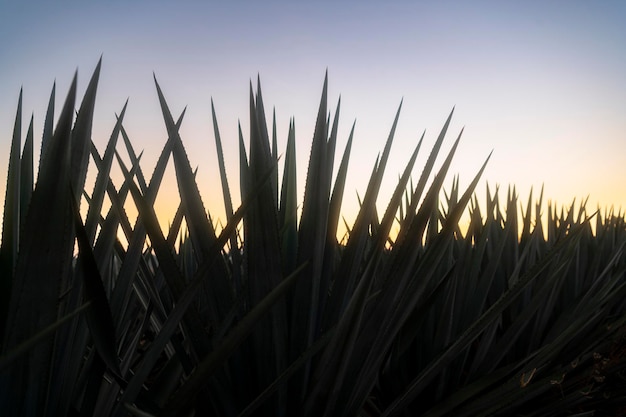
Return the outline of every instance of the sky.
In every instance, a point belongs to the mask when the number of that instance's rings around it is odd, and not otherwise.
[[[276,111],[279,153],[284,152],[290,117],[295,117],[299,188],[303,190],[314,125],[326,70],[329,78],[329,106],[334,116],[337,100],[342,97],[337,151],[343,151],[351,126],[357,121],[343,209],[347,222],[352,222],[376,157],[382,150],[399,103],[404,102],[379,201],[381,214],[412,151],[425,130],[424,144],[412,175],[415,183],[448,113],[456,108],[442,152],[447,152],[463,127],[464,133],[445,186],[448,190],[456,173],[464,190],[489,154],[494,151],[477,191],[480,199],[486,186],[500,186],[503,198],[508,186],[514,184],[523,201],[544,186],[544,198],[563,205],[589,197],[588,207],[626,207],[626,3],[622,1],[458,1],[414,2],[410,1],[228,2],[67,1],[0,1],[0,194],[4,196],[9,149],[19,92],[23,86],[23,133],[34,114],[35,150],[39,150],[45,112],[52,85],[56,82],[57,116],[76,70],[80,98],[101,55],[102,66],[95,111],[93,141],[102,153],[125,101],[129,99],[124,125],[137,151],[143,150],[142,167],[148,177],[167,138],[153,79],[154,73],[175,116],[188,108],[180,133],[197,176],[204,203],[214,219],[224,217],[210,107],[213,98],[222,137],[229,182],[236,201],[238,196],[238,120],[247,138],[249,84],[260,76],[265,108]],[[174,171],[171,166],[155,207],[163,224],[173,217],[177,204]]]

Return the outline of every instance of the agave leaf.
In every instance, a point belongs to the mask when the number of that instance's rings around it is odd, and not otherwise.
[[[166,415],[178,414],[186,408],[194,395],[198,393],[211,375],[235,350],[249,334],[253,332],[257,323],[295,283],[300,274],[305,268],[307,264],[303,264],[294,271],[277,286],[245,316],[238,323],[218,346],[206,357],[202,361],[191,376],[169,401],[165,409],[159,414]]]
[[[178,300],[182,295],[185,289],[185,281],[179,268],[172,254],[173,249],[167,242],[158,224],[158,221],[153,207],[147,204],[146,200],[140,193],[137,187],[134,183],[130,183],[130,190],[134,200],[147,231],[154,250],[159,262],[159,268],[163,271],[164,277],[171,292],[175,300]],[[209,341],[206,333],[202,331],[203,324],[195,309],[189,309],[185,315],[185,323],[192,341],[193,348],[198,352],[204,352],[208,350],[209,346]]]
[[[211,265],[220,254],[220,250],[226,243],[245,213],[249,208],[253,200],[257,198],[260,189],[270,177],[270,170],[255,185],[252,193],[244,202],[226,225],[208,253],[213,255],[205,259],[203,263],[197,270],[192,281],[180,296],[145,356],[140,366],[136,369],[133,377],[129,382],[118,404],[132,403],[139,393],[145,381],[166,345],[176,330],[198,292],[202,284],[205,280],[205,276]],[[135,185],[131,183],[131,192],[138,200],[140,209],[148,209],[145,215],[153,217],[151,224],[156,221],[153,211],[139,193]],[[115,415],[120,415],[121,411],[119,405]],[[158,232],[154,235],[158,239]]]
[[[522,230],[520,237],[520,243],[528,239],[530,235],[531,231],[532,209],[532,186],[529,192],[529,196],[526,211],[526,213],[522,213],[522,219],[523,223]]]
[[[123,201],[119,198],[118,193],[110,177],[103,179],[106,183],[106,191],[111,202],[111,210],[115,213],[116,217],[115,222],[120,224],[123,232],[127,240],[131,241],[133,230],[125,211]],[[105,169],[103,160],[101,158],[94,144],[91,145],[91,154],[96,166],[98,170]],[[125,176],[127,175],[128,171],[116,152],[114,151],[121,169]],[[83,191],[83,196],[87,201],[89,206],[92,207],[92,198],[89,197],[85,191]],[[97,216],[100,223],[101,216],[99,211]],[[134,173],[139,168],[137,164]]]
[[[370,292],[371,279],[362,279],[358,283],[353,295],[351,296],[347,306],[337,325],[337,329],[334,333],[320,360],[312,383],[311,392],[307,397],[303,409],[305,416],[324,414],[325,415],[332,414],[333,410],[342,406],[336,405],[348,367],[348,363],[353,353],[356,339],[361,328],[364,307]]]
[[[402,195],[405,190],[421,146],[424,136],[422,135],[411,156],[389,202],[378,231],[378,235],[377,242],[370,259],[382,253],[383,248],[392,226],[396,212],[401,204]]]
[[[147,188],[146,196],[151,204],[153,204],[161,184],[164,174],[173,146],[173,140],[168,134],[168,138],[164,147],[160,155],[151,178],[149,186]],[[175,128],[179,130],[182,124],[186,110],[184,108],[176,122]]]
[[[119,362],[115,346],[115,330],[111,313],[98,268],[85,230],[83,226],[77,204],[71,199],[75,223],[75,227],[79,249],[78,261],[83,269],[84,289],[85,298],[92,303],[86,312],[86,319],[98,353],[104,362],[116,375],[120,375]]]
[[[211,98],[211,107],[214,131],[220,176],[225,207],[226,217],[227,222],[232,217],[233,209],[231,195],[226,173],[221,137],[219,130],[213,102]],[[233,276],[232,278],[235,283],[235,294],[240,294],[242,285],[241,270],[240,266],[242,261],[241,253],[238,249],[237,238],[236,233],[233,233],[230,242],[232,260],[233,264],[232,272]]]
[[[320,292],[321,296],[319,302],[320,318],[325,317],[328,299],[327,295],[331,289],[331,281],[334,270],[336,266],[337,244],[337,233],[345,184],[355,125],[356,120],[352,126],[342,157],[333,189],[329,204],[328,213],[326,242],[323,271],[320,278]],[[343,219],[348,235],[351,229]]]
[[[428,159],[425,165],[417,185],[415,188],[411,197],[411,204],[407,210],[407,214],[401,225],[400,232],[397,239],[397,244],[403,241],[409,233],[409,226],[412,222],[422,193],[425,188],[426,184],[431,172],[450,123],[455,108],[453,108],[446,121],[432,149]]]
[[[204,253],[214,240],[215,235],[209,223],[194,177],[190,164],[174,122],[160,87],[155,77],[154,79],[169,137],[172,141],[172,154],[179,184],[179,192],[182,200],[185,205],[185,210],[187,214],[187,220],[190,230],[190,235],[195,247],[200,253]]]
[[[98,172],[92,195],[92,200],[89,206],[85,226],[89,242],[93,242],[95,238],[96,230],[102,207],[107,185],[109,182],[109,178],[117,141],[128,102],[126,101],[107,144],[104,156],[101,164],[98,168]]]
[[[380,306],[379,313],[386,316],[389,312],[387,307],[397,305],[397,301],[407,290],[408,281],[414,274],[414,267],[421,243],[421,239],[424,231],[433,211],[437,210],[438,194],[441,188],[444,179],[460,140],[461,134],[459,136],[455,142],[443,164],[430,187],[426,195],[419,211],[409,226],[412,230],[410,234],[412,241],[410,242],[403,241],[395,243],[392,258],[386,268],[387,270],[384,274],[390,277],[397,277],[393,280],[386,280],[383,285],[383,293],[380,297],[391,297],[386,301],[380,301]],[[423,277],[421,283],[427,282]]]
[[[258,143],[263,150],[261,151],[270,166],[272,164],[271,160],[277,161],[276,157],[272,158],[272,152],[267,125],[262,95],[260,79],[260,75],[257,73],[257,90],[256,97],[254,98],[256,114],[257,131],[259,136],[263,140]],[[272,193],[274,206],[278,205],[277,195],[278,173],[275,172],[269,186],[272,188]],[[250,151],[252,160],[252,136],[251,139],[251,147]],[[252,94],[252,85],[250,85],[250,91]]]
[[[300,223],[301,228],[300,239],[302,247],[299,251],[299,257],[306,256],[307,251],[313,262],[313,267],[310,278],[311,284],[304,286],[300,289],[309,300],[308,309],[305,304],[304,310],[309,311],[308,324],[308,332],[306,344],[301,346],[301,351],[313,344],[314,339],[323,333],[321,322],[330,289],[330,281],[334,264],[334,254],[337,245],[336,236],[337,218],[331,218],[335,225],[328,224],[331,209],[340,210],[337,205],[333,206],[331,198],[331,186],[337,137],[341,101],[339,97],[329,138],[326,140],[330,123],[330,113],[326,119],[322,117],[327,105],[327,73],[326,75],[323,96],[319,111],[311,154],[311,159],[307,176],[307,186],[311,183],[310,191],[312,195],[305,195],[305,201],[304,208],[308,205],[315,209],[308,219],[303,216]],[[308,388],[309,365],[304,368],[301,397]],[[347,159],[342,167],[344,171],[340,173],[337,187],[343,192]],[[296,300],[297,305],[303,304]],[[305,294],[309,291],[310,295]]]
[[[542,345],[543,340],[548,324],[552,319],[553,314],[559,295],[563,289],[563,285],[565,280],[570,277],[568,273],[570,266],[574,259],[574,256],[567,256],[567,259],[559,262],[555,262],[551,268],[549,274],[543,282],[540,288],[547,287],[544,293],[543,302],[538,305],[538,310],[536,314],[537,319],[534,324],[530,329],[530,335],[527,337],[529,349],[534,350]]]
[[[91,306],[92,301],[87,301],[77,309],[60,318],[55,322],[23,342],[10,351],[4,354],[0,358],[0,371],[8,367],[20,357],[39,344],[44,339],[51,336],[57,329],[83,312]]]
[[[117,152],[114,152],[116,159],[125,179],[125,180],[118,192],[116,189],[111,179],[108,179],[107,194],[111,203],[110,211],[116,215],[119,223],[126,238],[131,243],[134,231],[130,223],[130,221],[124,207],[125,200],[129,191],[129,184],[133,178],[141,175],[141,169],[140,162],[143,154],[143,150],[138,157],[134,160],[130,172],[127,168]],[[95,152],[94,159],[100,159],[95,150]]]
[[[326,349],[322,360],[323,366],[319,367],[313,394],[307,400],[305,407],[312,414],[321,411],[313,406],[320,396],[329,396],[325,400],[325,415],[329,415],[336,407],[341,408],[345,404],[337,405],[337,400],[342,397],[343,382],[350,371],[350,360],[356,347],[356,342],[363,318],[365,305],[373,283],[372,279],[373,275],[365,273],[356,285],[354,292],[348,290],[348,285],[342,285],[340,291],[345,294],[347,305],[338,325],[338,330],[334,339]],[[352,242],[352,255],[362,259],[365,249],[365,238],[370,221],[366,220],[373,217],[375,213],[375,199],[381,183],[384,170],[397,124],[402,103],[401,103],[396,114],[392,128],[380,161],[376,164],[362,205],[349,240],[338,275],[343,280],[335,283],[335,287],[348,277],[342,268],[350,268],[349,274],[356,278],[356,258],[351,259],[355,264],[344,263],[351,247],[351,241],[357,227],[359,226],[362,239],[356,243]],[[335,315],[339,305],[335,299]],[[347,294],[353,294],[349,299]]]
[[[477,397],[491,387],[511,374],[512,370],[518,367],[516,363],[515,366],[510,366],[498,369],[497,371],[487,374],[478,380],[471,383],[458,390],[452,395],[448,397],[443,401],[439,402],[436,406],[424,413],[424,417],[436,417],[452,415],[458,415],[459,411],[455,411],[455,408],[467,401]]]
[[[465,404],[461,409],[456,411],[454,415],[471,416],[478,414],[497,415],[508,415],[520,405],[520,392],[527,399],[536,403],[538,402],[538,396],[553,388],[548,379],[555,379],[555,375],[550,378],[542,378],[541,381],[534,371],[526,373],[522,373],[502,382],[497,386]],[[510,404],[514,404],[512,411],[510,408]],[[529,384],[530,380],[534,383]]]
[[[131,240],[128,247],[125,259],[118,273],[118,279],[111,300],[111,309],[114,315],[116,321],[124,315],[125,308],[131,293],[131,286],[136,274],[145,242],[146,230],[141,217],[139,217]],[[161,184],[170,155],[172,147],[172,141],[169,137],[166,143],[162,150],[154,170],[145,198],[148,204],[154,204],[158,190]],[[176,127],[178,129],[182,123],[184,111],[179,118]]]
[[[274,381],[260,394],[256,397],[254,401],[247,405],[245,409],[238,414],[238,417],[244,417],[249,415],[252,413],[264,402],[283,384],[291,377],[315,355],[328,343],[335,329],[333,328],[320,337],[304,352]]]
[[[426,287],[435,271],[435,265],[439,265],[452,236],[455,226],[472,194],[489,158],[485,162],[461,199],[459,203],[450,214],[437,240],[427,252],[424,259],[414,272],[409,268],[414,261],[407,255],[405,260],[408,266],[400,265],[390,272],[398,277],[386,282],[382,289],[380,304],[374,309],[368,319],[369,331],[361,333],[363,338],[358,342],[359,349],[367,351],[362,353],[357,351],[356,356],[363,355],[367,358],[362,367],[358,367],[350,372],[356,373],[355,380],[360,382],[349,388],[352,392],[350,399],[345,406],[348,413],[360,407],[375,380],[374,368],[379,368],[392,342],[418,303],[423,297]],[[424,203],[436,200],[437,191],[439,190],[461,136],[461,132],[442,168],[433,182]],[[409,279],[414,276],[419,276],[421,280]],[[424,217],[428,217],[429,213],[424,213]],[[398,257],[395,262],[400,262]]]
[[[102,271],[103,281],[110,283],[110,289],[107,290],[107,294],[111,295],[113,286],[113,277],[111,277],[111,259],[113,255],[113,251],[117,236],[118,225],[121,223],[129,223],[128,218],[123,208],[129,189],[129,184],[130,178],[135,175],[139,167],[138,163],[132,166],[130,174],[123,173],[126,178],[119,191],[112,200],[112,204],[102,226],[93,250],[100,271]],[[142,158],[140,154],[137,162]]]
[[[583,229],[579,225],[565,237],[538,263],[525,274],[514,286],[509,289],[471,326],[449,347],[415,378],[403,394],[398,397],[384,412],[384,416],[390,415],[406,407],[409,403],[438,372],[461,352],[490,324],[492,320],[500,314],[524,289],[528,285],[549,265],[562,249],[575,242]]]
[[[232,201],[226,173],[222,145],[221,137],[219,130],[213,102],[211,98],[211,107],[214,132],[218,161],[224,201],[227,220],[228,221],[233,212]]]
[[[177,176],[179,193],[183,204],[190,235],[198,262],[201,263],[203,258],[208,256],[208,251],[216,239],[215,233],[210,224],[186,153],[177,129],[160,87],[155,76],[155,83],[163,115],[172,144],[172,155]],[[216,263],[210,274],[210,284],[213,290],[208,294],[212,297],[210,305],[210,321],[219,322],[226,315],[232,303],[233,295],[223,263]]]
[[[128,136],[128,135],[122,124],[121,129],[121,134],[132,164],[136,164],[138,159],[138,158]],[[142,193],[146,193],[148,188],[146,183],[145,178],[141,169],[137,170],[137,179]],[[182,121],[182,117],[184,116],[184,111],[179,118],[177,122],[178,127]]]
[[[495,251],[489,259],[489,264],[485,269],[482,275],[478,279],[478,284],[474,292],[474,297],[471,304],[473,311],[467,315],[473,318],[478,317],[480,313],[484,310],[489,294],[496,276],[497,271],[501,266],[504,261],[511,263],[506,265],[513,265],[514,270],[506,273],[510,277],[516,277],[519,272],[518,264],[520,264],[526,254],[522,255],[522,257],[518,254],[513,257],[505,260],[502,259],[507,243],[511,239],[517,239],[516,235],[518,233],[516,221],[508,221],[507,215],[507,221],[496,247]],[[502,288],[498,293],[504,292]]]
[[[369,232],[368,228],[373,217],[377,198],[385,168],[395,133],[396,128],[402,106],[401,102],[396,113],[393,124],[386,143],[382,155],[375,165],[374,171],[370,178],[364,199],[352,229],[336,276],[341,277],[335,281],[326,313],[325,325],[328,326],[341,315],[348,301],[347,294],[351,294],[355,285],[358,269],[364,253]]]
[[[278,150],[277,139],[276,116],[275,108],[274,107],[273,112],[272,121],[272,137],[271,158],[272,162],[278,164]],[[272,181],[273,186],[274,190],[274,200],[277,205],[278,203],[278,172],[277,170]],[[259,92],[260,90],[260,81],[259,83]]]
[[[33,116],[31,116],[28,130],[21,159],[20,188],[20,221],[23,222],[26,217],[26,213],[29,206],[32,195],[34,185],[33,160]]]
[[[281,237],[282,253],[283,271],[287,273],[295,268],[297,260],[298,241],[297,234],[297,186],[296,163],[295,134],[295,122],[291,118],[289,126],[288,137],[285,160],[280,197],[279,218],[278,223],[282,232]]]
[[[2,231],[2,240],[0,247],[0,335],[4,335],[5,328],[11,291],[13,283],[19,243],[20,219],[20,161],[21,139],[22,99],[22,89],[20,89],[18,104],[14,126],[10,153],[4,204]]]
[[[543,393],[553,385],[550,381],[560,379],[567,380],[567,386],[571,378],[564,376],[572,368],[569,364],[572,358],[563,351],[577,338],[580,342],[580,336],[588,334],[588,345],[576,349],[580,356],[586,355],[591,356],[593,352],[598,352],[603,336],[604,330],[602,326],[598,326],[603,314],[596,309],[590,309],[588,312],[570,321],[568,327],[553,340],[545,344],[538,350],[521,362],[524,371],[531,371],[522,373],[522,380],[527,373],[534,376],[524,383],[524,389],[520,390],[517,375],[502,386],[498,393],[498,401],[483,402],[485,413],[493,413],[495,409],[503,413],[510,413],[511,405],[519,404],[520,399],[527,401],[536,401],[536,397]],[[617,292],[620,298],[624,297],[626,285],[623,284]],[[588,379],[578,389],[588,384]],[[566,366],[558,366],[559,361]],[[556,366],[549,366],[556,361]],[[560,358],[564,354],[566,358]],[[585,397],[579,394],[579,398]]]
[[[99,383],[105,370],[105,363],[97,357],[92,355],[87,363],[81,369],[76,362],[70,359],[83,354],[88,342],[88,331],[83,322],[76,322],[71,328],[63,329],[57,338],[55,365],[55,380],[50,383],[51,389],[49,407],[50,413],[67,414],[71,401],[71,394],[77,386],[85,389],[85,399],[82,405],[88,409],[95,405]],[[73,147],[72,156],[75,164],[74,168],[82,178],[74,177],[70,180],[77,183],[84,182],[87,168],[89,151],[95,151],[91,138],[91,129],[92,121],[88,120],[93,114],[100,63],[99,62],[85,94],[72,134]],[[87,277],[82,269],[78,267],[73,275],[72,282],[64,284],[70,288],[70,296],[63,308],[67,311],[77,307],[81,299],[81,291],[82,283]],[[116,208],[122,223],[124,231],[128,239],[131,228],[123,209]],[[116,191],[109,178],[107,188],[114,207],[118,206],[116,202]],[[88,381],[85,387],[76,378],[80,371]],[[98,258],[98,265],[109,266],[108,259]],[[101,163],[97,150],[93,155],[97,166]],[[95,216],[97,224],[101,217],[99,211]],[[107,287],[111,286],[111,279],[106,277]],[[67,253],[71,254],[73,248],[71,244]],[[78,156],[82,152],[87,155]],[[71,350],[65,347],[71,345]],[[77,190],[76,195],[82,193]],[[84,166],[78,166],[84,162]]]
[[[242,200],[249,194],[251,185],[250,184],[251,179],[250,179],[248,159],[246,153],[246,151],[242,132],[240,123],[238,126],[239,139],[240,171],[240,191]]]
[[[324,247],[326,235],[328,210],[328,204],[330,189],[330,177],[332,173],[332,165],[328,164],[327,148],[328,126],[326,118],[328,80],[325,76],[310,155],[302,211],[298,233],[298,263],[309,262],[310,269],[305,272],[306,279],[302,280],[295,286],[292,301],[290,336],[290,349],[289,358],[292,362],[299,354],[311,345],[317,332],[318,310],[320,294],[320,282],[323,265]],[[290,397],[303,398],[307,389],[307,383],[309,367],[305,365],[304,373],[290,384],[290,388],[294,393]]]
[[[337,174],[330,202],[328,223],[329,227],[328,234],[329,239],[331,238],[336,239],[336,236],[343,197],[351,149],[355,125],[357,121],[355,121],[352,126],[343,154]]]
[[[513,323],[511,323],[505,333],[499,339],[498,343],[494,345],[492,341],[488,340],[481,340],[480,345],[474,358],[474,362],[470,370],[470,376],[475,376],[479,374],[487,374],[487,369],[493,370],[500,364],[502,359],[508,352],[529,322],[528,317],[532,317],[539,305],[545,298],[545,293],[540,291],[534,298],[518,316]],[[513,277],[517,277],[520,273],[522,264],[528,253],[526,249],[522,254],[516,268],[513,272]],[[483,294],[477,291],[478,295],[483,298]],[[477,317],[474,314],[472,318]],[[526,316],[521,314],[527,314]]]
[[[91,135],[97,88],[101,65],[101,58],[100,58],[85,92],[73,126],[71,132],[69,148],[70,157],[69,185],[75,194],[76,201],[80,201],[86,177],[89,159],[90,148],[92,144]],[[58,250],[67,258],[62,260],[63,270],[60,274],[64,281],[60,285],[70,289],[70,297],[61,302],[60,308],[67,311],[78,306],[80,297],[80,272],[72,274],[73,265],[74,233],[74,220],[69,220],[68,237],[64,242],[66,246]],[[66,334],[61,334],[56,343],[55,351],[60,353],[64,349],[62,340]],[[71,219],[71,208],[68,201],[68,217]],[[51,152],[47,152],[42,157],[49,158]],[[39,175],[44,175],[42,166]],[[64,333],[71,330],[61,330]],[[56,363],[60,367],[64,365]],[[104,367],[100,362],[100,368]],[[50,385],[53,389],[57,387]]]
[[[71,151],[72,155],[72,168],[71,175],[72,187],[79,197],[84,188],[89,158],[95,101],[101,66],[102,58],[100,58],[88,85],[79,110],[77,115],[75,124],[72,131],[72,147]]]
[[[153,319],[153,315],[155,303],[151,299],[145,311],[144,316],[138,331],[137,331],[131,336],[131,340],[125,352],[121,353],[120,370],[122,375],[127,375],[132,364],[131,361],[136,360],[138,346],[140,346],[141,340],[149,329],[150,323]]]
[[[367,262],[366,271],[362,274],[367,275],[368,271],[372,271],[376,270],[381,256],[384,251],[384,246],[388,239],[395,215],[401,203],[403,193],[406,187],[420,148],[423,140],[423,134],[410,158],[389,202],[382,221],[377,227],[376,234],[371,247],[369,255],[367,255]],[[379,290],[381,282],[375,284],[374,290]]]
[[[326,154],[327,156],[326,160],[327,164],[326,170],[329,174],[327,178],[328,184],[327,186],[330,191],[332,179],[332,175],[334,167],[337,138],[340,111],[341,97],[339,97],[334,116],[333,122],[327,144]],[[329,118],[326,123],[327,127],[330,126],[329,119],[330,121],[330,113]]]
[[[434,211],[438,210],[438,195],[450,166],[461,138],[463,131],[462,129],[432,183],[417,213],[411,215],[408,212],[404,224],[401,224],[401,228],[395,243],[394,248],[398,248],[394,253],[394,258],[391,264],[409,271],[415,259],[417,252],[421,245],[421,240],[427,225]],[[419,183],[413,195],[417,193],[421,194]],[[407,224],[406,220],[410,216],[411,222]],[[405,227],[409,229],[407,232],[402,231]],[[413,207],[408,210],[413,213]],[[448,219],[447,223],[453,224]],[[412,203],[416,200],[412,199]],[[433,153],[431,150],[431,157]]]
[[[576,329],[575,327],[571,327],[573,322],[580,320],[586,325],[591,319],[595,313],[599,310],[599,306],[603,306],[606,311],[610,310],[610,305],[619,300],[623,291],[623,285],[618,278],[624,271],[624,266],[614,271],[617,265],[613,264],[620,258],[624,246],[622,245],[616,253],[614,258],[610,260],[606,268],[598,278],[596,282],[604,283],[595,291],[590,290],[576,303],[563,310],[561,314],[555,321],[553,325],[546,333],[543,347],[546,341],[552,342],[568,332]],[[578,329],[576,336],[579,338],[582,332]],[[604,326],[599,326],[599,328],[604,330]]]
[[[274,190],[278,184],[267,183],[259,191],[258,198],[254,200],[244,218],[245,263],[247,268],[247,281],[250,307],[255,306],[274,288],[283,280],[280,249],[277,204]],[[286,306],[284,300],[279,300],[267,320],[260,322],[252,334],[250,341],[258,368],[253,380],[261,387],[268,385],[282,372],[287,365],[288,322],[286,315]],[[252,178],[259,178],[269,169],[275,165],[271,156],[269,139],[265,123],[263,105],[260,90],[257,91],[256,101],[250,85],[250,143],[249,172]],[[285,395],[280,391],[277,401],[284,401]],[[270,182],[277,178],[273,172]],[[279,410],[287,407],[277,405]]]
[[[626,245],[626,241],[622,241],[619,246],[615,250],[613,256],[606,264],[603,270],[598,275],[594,281],[589,287],[585,293],[580,298],[579,304],[587,303],[592,305],[593,304],[590,300],[591,297],[601,292],[600,288],[604,282],[605,284],[605,277],[611,276],[613,268],[616,268]]]
[[[394,219],[394,215],[397,210],[401,202],[403,192],[406,186],[418,154],[424,136],[422,136],[409,160],[392,196],[387,208],[382,222],[375,239],[372,243],[372,247],[370,250],[370,255],[367,256],[367,264],[363,273],[363,277],[372,275],[377,268],[380,257],[382,253]],[[375,287],[370,291],[375,291],[379,289],[381,283],[374,282],[371,284]]]
[[[125,411],[136,417],[154,417],[154,415],[145,411],[140,410],[140,409],[133,405],[127,404],[129,403],[124,403],[124,407]]]
[[[55,100],[56,82],[54,82],[48,104],[45,119],[42,136],[41,148],[40,153],[39,166],[38,173],[43,159],[50,141],[53,135],[53,127],[55,104]]]
[[[22,229],[23,233],[8,312],[8,318],[3,347],[4,352],[8,352],[58,319],[58,298],[65,268],[64,262],[72,256],[63,250],[72,246],[69,181],[71,128],[76,91],[76,79],[75,75],[53,138],[41,166],[40,176],[32,196],[30,208]],[[52,340],[44,340],[13,364],[7,373],[0,376],[0,404],[3,410],[12,415],[41,415],[45,402],[53,348]],[[28,395],[16,397],[9,394],[13,392],[22,392]]]
[[[150,390],[144,393],[156,406],[162,408],[169,397],[175,390],[181,377],[183,376],[183,368],[178,357],[176,356],[172,356],[162,371],[160,371],[156,381],[152,383]]]
[[[56,363],[60,364],[54,380],[51,385],[55,391],[51,392],[50,397],[49,409],[52,414],[65,415],[69,412],[72,395],[76,388],[85,388],[85,395],[93,395],[97,397],[100,386],[96,380],[101,377],[106,368],[103,362],[92,357],[86,365],[71,359],[83,355],[88,343],[88,330],[83,320],[73,323],[72,328],[59,335],[57,339],[63,341],[64,347],[72,346],[72,349],[65,348],[59,353],[60,357],[56,359]],[[117,243],[117,256],[123,258],[124,251],[120,249],[120,242],[116,241],[118,225],[121,221],[126,237],[130,240],[128,232],[131,228],[126,214],[123,207],[128,190],[128,183],[123,184],[118,195],[112,183],[109,178],[108,185],[108,191],[112,205],[106,218],[102,224],[100,233],[93,251],[102,279],[107,294],[111,294],[114,282],[113,271],[116,261],[114,251]],[[83,271],[79,267],[74,275],[74,289],[71,296],[77,299],[69,303],[66,309],[71,309],[77,303],[81,301],[80,292],[81,282],[85,279]],[[101,160],[94,145],[92,147],[92,156],[98,168],[101,164]],[[138,169],[138,165],[134,165],[132,175]],[[82,382],[86,377],[89,381],[86,386]],[[95,406],[96,398],[94,398],[91,407]],[[83,401],[84,406],[88,408],[88,403]],[[114,389],[118,385],[113,385],[110,390]]]
[[[196,296],[197,292],[184,287],[184,281],[180,271],[173,258],[170,247],[161,233],[153,207],[147,203],[146,198],[142,196],[134,183],[130,183],[130,190],[139,211],[154,247],[169,288],[177,302],[175,307],[171,312],[145,357],[143,362],[129,382],[119,402],[115,415],[120,415],[120,406],[125,403],[132,403],[135,399],[159,356],[183,318],[191,320],[193,325],[188,328],[196,348],[207,349],[208,343],[206,335],[201,332],[202,327],[198,319],[188,307]],[[198,286],[194,286],[196,290]]]
[[[171,224],[169,230],[168,235],[166,240],[170,246],[174,247],[175,242],[176,238],[181,231],[181,240],[182,240],[182,234],[181,230],[182,222],[184,216],[184,212],[182,202],[178,207]]]
[[[451,265],[449,271],[443,275],[443,279],[436,284],[424,298],[424,299],[411,314],[398,335],[394,348],[394,352],[397,357],[401,357],[404,352],[406,352],[419,333],[419,327],[425,318],[428,311],[434,304],[437,299],[444,294],[444,290],[448,287],[446,286],[453,274],[455,265]],[[399,365],[404,367],[404,364]]]

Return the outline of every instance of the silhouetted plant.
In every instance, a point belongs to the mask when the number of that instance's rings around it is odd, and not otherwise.
[[[175,120],[155,79],[168,137],[149,182],[123,125],[124,105],[102,157],[90,140],[100,63],[75,114],[76,78],[53,130],[55,91],[53,87],[45,122],[37,176],[34,171],[32,120],[21,150],[21,92],[9,159],[0,255],[1,309],[0,407],[6,415],[34,416],[111,415],[256,415],[301,416],[446,415],[563,415],[563,411],[615,413],[624,403],[626,261],[623,255],[626,235],[623,213],[587,214],[584,203],[560,212],[549,204],[546,224],[542,220],[542,195],[535,205],[531,196],[520,218],[516,189],[508,192],[505,207],[490,189],[482,213],[474,192],[487,161],[464,192],[455,180],[449,193],[440,192],[462,134],[456,139],[437,172],[433,171],[452,116],[448,117],[415,186],[410,178],[423,138],[416,145],[381,219],[375,208],[400,112],[399,108],[383,150],[375,164],[357,216],[344,245],[336,241],[353,133],[349,137],[337,172],[334,176],[339,104],[330,123],[325,80],[311,148],[303,202],[297,202],[295,124],[290,120],[286,151],[279,162],[275,122],[270,136],[260,86],[250,93],[250,134],[247,152],[239,130],[241,207],[233,208],[215,111],[212,116],[227,223],[218,235],[206,211],[179,133],[184,114]],[[153,206],[170,157],[175,169],[181,203],[168,231],[161,229]],[[116,187],[109,174],[115,160],[125,176]],[[94,189],[84,190],[87,169],[97,169]],[[124,207],[134,203],[140,215],[132,226]],[[470,225],[462,232],[458,222],[469,205]],[[77,207],[84,194],[88,207],[84,222]],[[127,167],[117,152],[126,151],[132,165]],[[389,237],[394,221],[400,228],[396,237]],[[278,174],[278,163],[285,164],[281,179]],[[118,229],[129,244],[118,241]],[[112,203],[103,211],[105,197]]]

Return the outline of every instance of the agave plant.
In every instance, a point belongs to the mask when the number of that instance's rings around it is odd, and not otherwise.
[[[303,202],[297,199],[295,122],[290,120],[286,151],[278,152],[275,116],[270,134],[259,81],[250,91],[250,129],[247,147],[240,128],[239,140],[241,207],[233,207],[217,117],[211,105],[226,223],[219,233],[206,210],[179,132],[185,112],[175,119],[155,77],[155,83],[168,136],[149,181],[124,126],[124,104],[102,156],[90,139],[100,67],[99,62],[76,114],[76,77],[55,125],[55,91],[53,87],[45,122],[38,171],[34,176],[32,119],[22,148],[20,93],[9,161],[0,253],[1,310],[0,405],[8,415],[41,416],[108,415],[220,415],[384,416],[393,415],[562,415],[562,411],[617,413],[626,401],[626,336],[625,225],[623,213],[606,212],[588,216],[585,203],[559,211],[549,204],[545,221],[541,194],[536,204],[531,197],[521,215],[517,192],[510,189],[504,207],[489,189],[483,212],[474,193],[485,165],[463,192],[456,177],[447,193],[443,187],[463,131],[456,138],[437,172],[433,170],[446,136],[452,115],[447,118],[414,187],[412,175],[423,137],[417,142],[381,219],[376,211],[378,196],[400,114],[399,107],[388,138],[374,166],[356,218],[345,241],[336,240],[354,128],[334,174],[340,103],[331,119],[325,78],[311,149]],[[160,228],[154,206],[170,158],[175,168],[180,204],[168,230]],[[97,172],[93,190],[84,189],[88,168]],[[110,174],[115,162],[125,175],[117,186]],[[140,215],[132,226],[125,209],[133,204]],[[469,210],[469,229],[459,227],[461,216]],[[82,199],[88,207],[83,221],[79,208]],[[119,242],[120,232],[129,244]]]

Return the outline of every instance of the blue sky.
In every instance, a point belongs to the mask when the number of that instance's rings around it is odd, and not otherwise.
[[[448,149],[464,125],[465,130],[451,173],[460,175],[462,187],[468,184],[490,151],[494,152],[478,191],[490,186],[515,184],[522,198],[545,184],[545,197],[563,204],[588,196],[590,205],[626,207],[626,32],[626,3],[620,1],[502,2],[276,2],[122,2],[36,1],[12,2],[0,0],[0,192],[3,196],[8,152],[19,89],[24,88],[24,132],[30,115],[34,111],[36,145],[38,149],[48,97],[54,80],[57,84],[57,108],[61,106],[76,68],[81,95],[100,56],[104,56],[94,123],[93,140],[102,151],[115,123],[115,115],[129,97],[125,126],[136,148],[145,150],[142,169],[149,175],[166,137],[152,77],[154,71],[174,114],[188,108],[181,134],[193,165],[199,167],[198,177],[205,204],[214,217],[223,217],[209,100],[215,100],[231,187],[238,183],[237,121],[247,133],[248,83],[260,74],[266,109],[276,108],[280,148],[284,149],[289,118],[295,116],[300,187],[304,185],[309,148],[325,71],[328,70],[331,108],[342,95],[338,149],[342,150],[352,123],[356,120],[354,146],[346,193],[346,218],[350,220],[357,205],[356,192],[363,194],[367,175],[383,146],[400,100],[405,100],[381,198],[382,208],[420,135],[426,129],[425,145],[414,173],[414,180],[452,106],[457,106],[444,148]],[[162,196],[157,205],[163,218],[172,218],[175,199]]]

